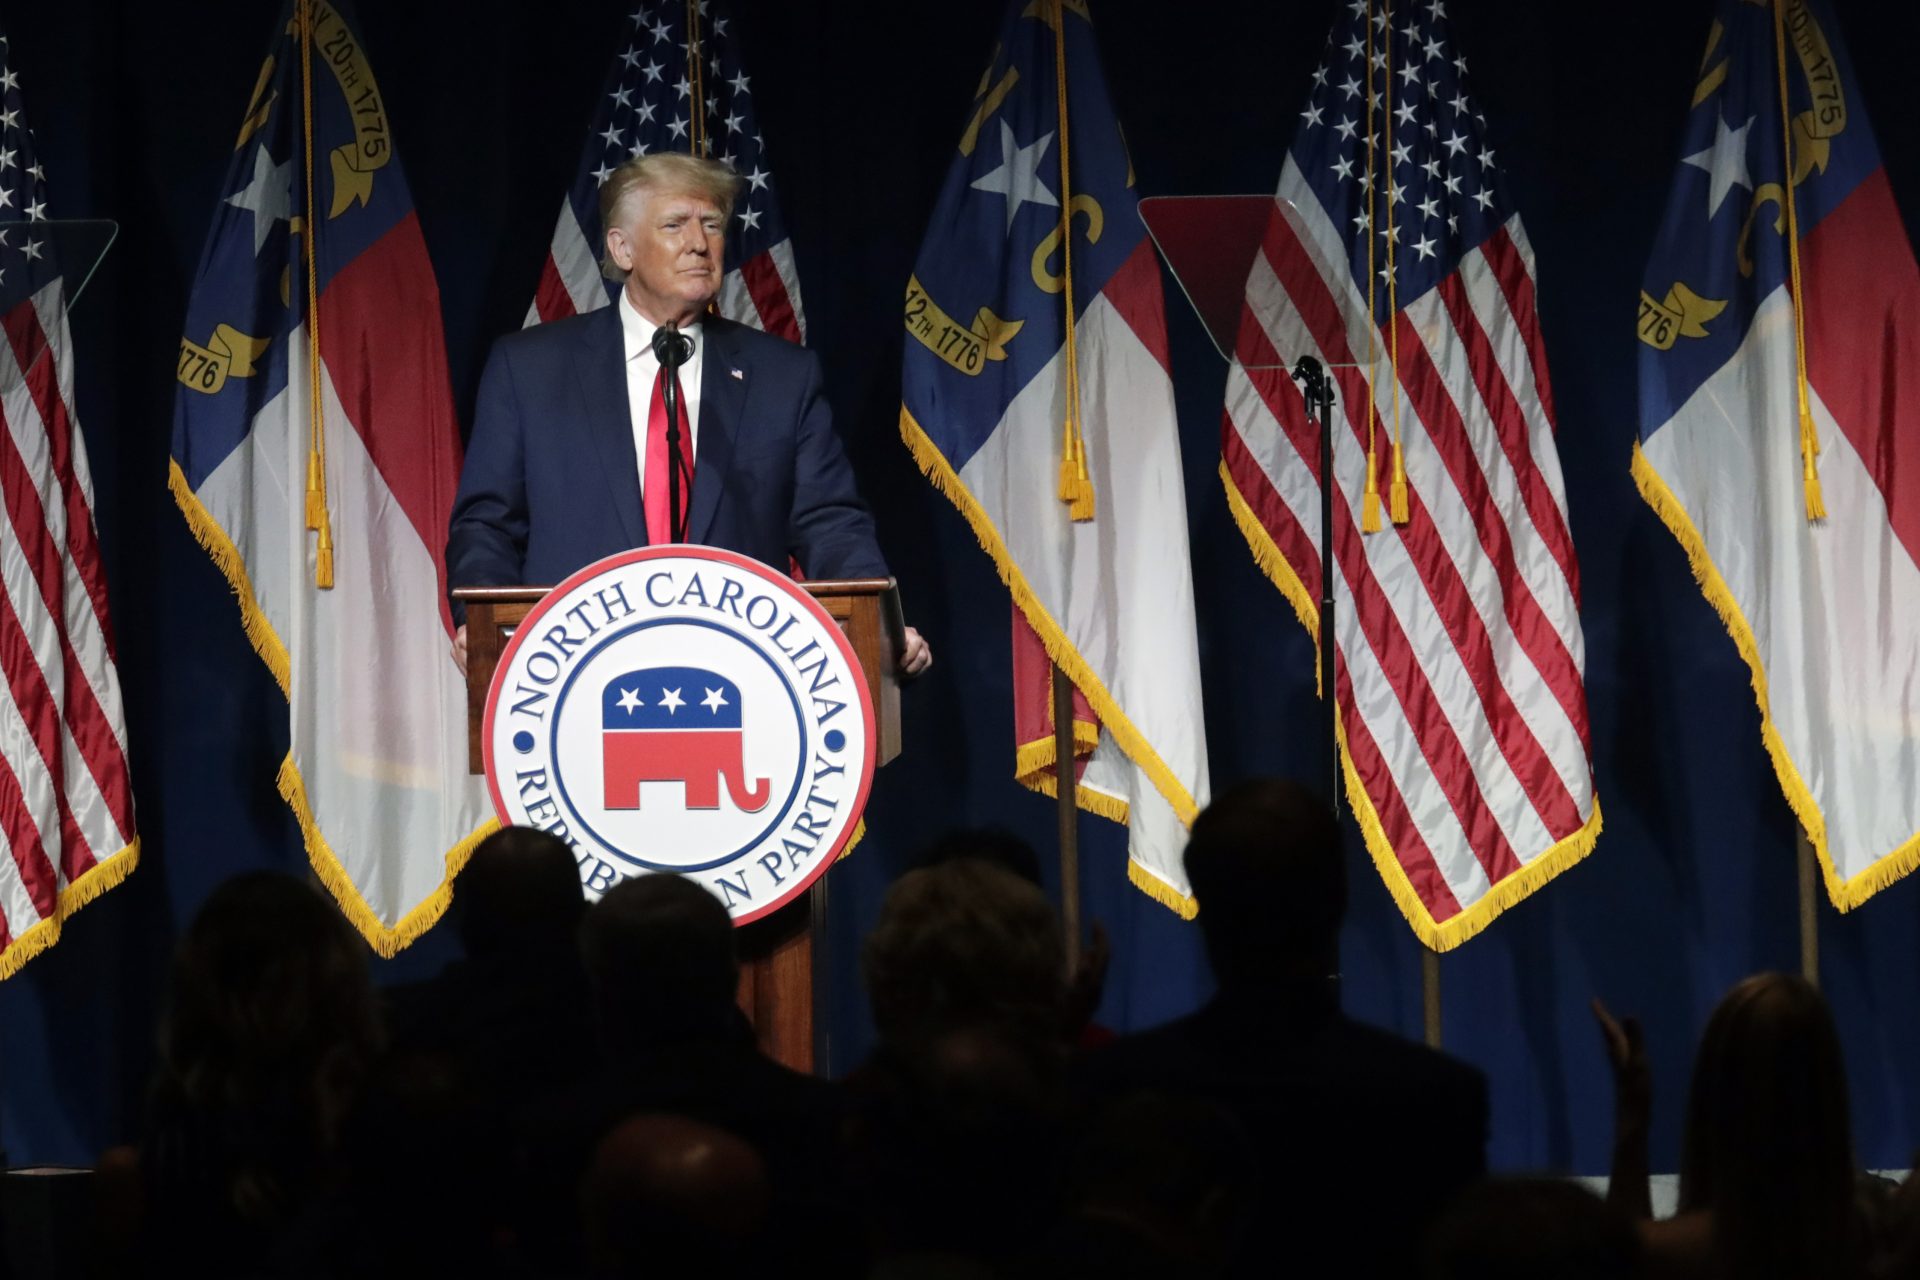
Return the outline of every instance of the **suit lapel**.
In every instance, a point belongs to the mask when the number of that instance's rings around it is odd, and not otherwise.
[[[574,356],[586,409],[586,427],[593,444],[628,546],[646,546],[647,538],[638,480],[638,466],[627,386],[622,328],[617,303],[594,312]]]
[[[706,542],[731,470],[736,435],[742,420],[750,372],[737,355],[733,323],[711,316],[703,323],[707,346],[702,362],[700,416],[692,493],[688,516],[688,542]]]

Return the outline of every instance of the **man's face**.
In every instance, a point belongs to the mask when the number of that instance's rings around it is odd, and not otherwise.
[[[695,194],[641,190],[623,202],[627,211],[622,224],[608,230],[608,245],[616,263],[628,269],[626,291],[638,312],[657,323],[686,323],[698,317],[717,294],[721,284],[725,219],[718,206]]]

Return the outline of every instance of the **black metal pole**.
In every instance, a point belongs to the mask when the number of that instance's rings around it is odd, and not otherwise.
[[[666,368],[663,390],[664,406],[667,418],[666,430],[669,504],[669,530],[672,541],[679,542],[684,540],[681,491],[678,368]]]
[[[1302,386],[1303,397],[1310,413],[1318,417],[1320,443],[1321,549],[1322,568],[1318,626],[1321,688],[1326,717],[1326,738],[1331,759],[1330,803],[1336,818],[1340,811],[1341,779],[1334,632],[1334,601],[1335,563],[1333,514],[1336,497],[1333,457],[1333,381],[1323,365],[1310,355],[1298,359],[1291,374]],[[1438,952],[1422,947],[1423,1018],[1425,1041],[1431,1047],[1440,1048],[1442,1011]]]
[[[669,503],[669,538],[675,542],[685,541],[686,525],[683,516],[683,471],[680,444],[680,391],[678,383],[678,369],[691,354],[691,342],[669,323],[656,330],[652,345],[662,369],[662,399],[666,419],[667,471]]]
[[[1312,356],[1301,356],[1291,374],[1302,386],[1303,398],[1310,413],[1318,419],[1320,446],[1320,543],[1322,567],[1318,623],[1320,682],[1325,717],[1326,739],[1330,757],[1330,802],[1336,817],[1340,811],[1341,778],[1334,636],[1334,578],[1333,516],[1335,493],[1332,420],[1333,406],[1332,381],[1323,365]]]

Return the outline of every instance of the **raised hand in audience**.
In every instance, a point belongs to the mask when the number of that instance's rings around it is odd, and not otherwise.
[[[1614,1145],[1607,1201],[1636,1220],[1651,1218],[1648,1147],[1653,1095],[1651,1072],[1646,1052],[1643,1029],[1638,1019],[1632,1016],[1616,1019],[1597,996],[1590,1004],[1602,1035],[1614,1079]]]

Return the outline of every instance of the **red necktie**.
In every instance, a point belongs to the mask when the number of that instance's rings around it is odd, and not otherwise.
[[[679,423],[679,451],[682,463],[680,497],[680,531],[670,529],[669,462],[666,413],[663,388],[668,372],[664,367],[657,376],[650,402],[643,501],[649,544],[658,545],[681,540],[687,525],[693,473],[693,453],[687,407],[676,370],[673,374]]]

